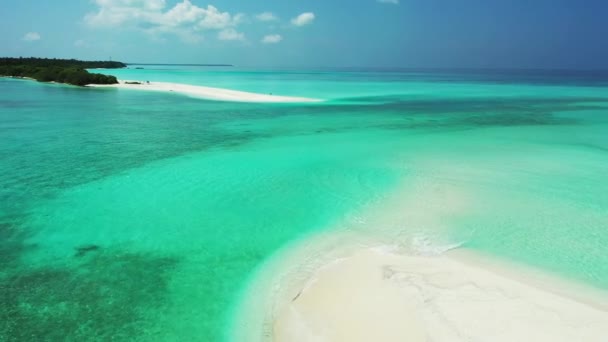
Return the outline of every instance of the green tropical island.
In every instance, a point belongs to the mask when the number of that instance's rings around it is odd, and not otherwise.
[[[40,82],[54,82],[82,86],[93,84],[117,84],[118,80],[113,76],[95,73],[90,73],[85,69],[101,68],[110,69],[127,67],[125,63],[114,61],[83,61],[72,59],[59,59],[37,58],[29,57],[31,58],[0,58],[0,76],[6,77],[29,78],[34,79]]]

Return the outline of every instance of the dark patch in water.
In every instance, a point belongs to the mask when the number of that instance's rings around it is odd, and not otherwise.
[[[499,127],[551,125],[576,125],[584,123],[584,118],[566,117],[555,115],[561,112],[569,112],[600,109],[605,107],[585,103],[588,101],[608,103],[607,99],[587,98],[541,98],[477,99],[453,100],[448,99],[432,100],[415,100],[405,101],[396,97],[381,97],[381,99],[390,101],[379,101],[368,105],[362,104],[318,105],[318,113],[323,115],[333,113],[354,116],[360,115],[368,116],[372,113],[381,113],[386,116],[392,116],[397,119],[387,124],[384,119],[380,119],[376,125],[370,122],[366,129],[408,130],[422,129],[441,130],[456,130],[482,128],[494,126]],[[333,133],[361,129],[361,125],[349,124],[347,120],[345,125],[339,127],[317,128],[308,132],[299,132],[304,134]],[[310,110],[303,107],[292,107],[286,114],[297,115]]]
[[[25,235],[18,225],[5,216],[6,217],[1,218],[0,225],[0,278],[9,273],[20,266],[21,261],[21,257],[23,254],[36,248],[38,246],[31,244],[26,244],[23,242]]]
[[[503,113],[479,115],[471,115],[454,120],[463,124],[475,126],[523,126],[546,125],[553,125],[576,124],[577,120],[570,118],[559,118],[550,113],[544,112],[521,112],[517,113]]]
[[[22,269],[0,278],[0,292],[2,296],[2,305],[0,309],[0,341],[119,341],[148,340],[160,329],[154,325],[154,317],[167,305],[166,296],[170,272],[177,265],[177,260],[173,258],[114,251],[111,253],[96,253],[76,267]]]
[[[91,245],[87,245],[76,247],[75,250],[76,250],[75,257],[82,257],[88,254],[88,253],[98,251],[100,248],[100,246],[92,244]]]
[[[0,107],[7,108],[15,109],[16,108],[22,108],[27,106],[29,104],[28,103],[24,101],[8,100],[4,100],[0,101]]]
[[[598,145],[594,144],[582,144],[580,145],[589,149],[604,152],[608,152],[608,147]]]
[[[590,98],[584,97],[574,98],[490,98],[448,99],[442,98],[435,100],[424,100],[416,99],[406,100],[402,97],[367,97],[343,99],[344,103],[340,102],[333,104],[317,105],[318,113],[326,114],[331,113],[347,113],[351,115],[367,115],[372,111],[378,113],[392,114],[402,116],[447,115],[452,115],[456,114],[464,116],[478,114],[504,114],[541,111],[545,113],[557,113],[563,111],[574,111],[606,108],[597,104],[602,103],[608,104],[608,100],[604,98]],[[310,113],[310,107],[293,107],[285,109],[286,113],[297,115],[301,113]],[[351,101],[357,102],[351,105]]]
[[[568,144],[568,145],[577,147],[582,148],[596,152],[604,153],[608,153],[608,146],[602,146],[597,144],[587,143],[570,143],[572,144]]]
[[[14,241],[14,237],[16,234],[13,225],[6,223],[0,223],[0,274],[5,272],[12,267],[19,257],[22,251],[22,245]]]
[[[345,103],[332,107],[344,108],[344,106],[352,107],[356,108],[362,105],[382,106],[396,106],[404,108],[409,108],[413,110],[422,110],[432,108],[443,108],[452,111],[457,111],[461,109],[467,110],[477,106],[494,108],[501,107],[526,107],[546,104],[549,105],[565,105],[579,103],[603,103],[608,104],[608,99],[601,97],[496,97],[485,97],[477,98],[473,97],[460,99],[445,98],[431,99],[419,99],[414,97],[409,99],[404,95],[391,95],[387,96],[371,96],[347,98],[337,100]],[[356,104],[348,104],[348,102],[356,102]]]

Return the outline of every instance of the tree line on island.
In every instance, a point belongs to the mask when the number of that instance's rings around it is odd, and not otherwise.
[[[55,82],[83,86],[90,84],[118,84],[117,77],[89,72],[85,69],[100,68],[125,68],[126,64],[114,61],[81,61],[73,59],[21,58],[0,58],[0,76],[31,78],[41,82]]]

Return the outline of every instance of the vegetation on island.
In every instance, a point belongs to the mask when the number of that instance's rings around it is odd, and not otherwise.
[[[122,68],[127,66],[124,63],[112,61],[82,61],[70,59],[20,58],[0,58],[0,76],[31,78],[41,82],[55,82],[83,86],[90,84],[118,84],[117,77],[88,72],[86,69],[97,68]]]

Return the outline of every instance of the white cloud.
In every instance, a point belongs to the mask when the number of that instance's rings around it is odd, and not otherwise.
[[[77,40],[74,42],[74,46],[79,47],[85,47],[89,45],[84,40],[80,39],[81,40]]]
[[[261,42],[267,44],[274,44],[278,43],[283,40],[283,37],[281,35],[277,34],[270,34],[272,35],[268,35],[264,36]]]
[[[92,27],[103,28],[125,27],[138,29],[153,35],[166,34],[174,34],[187,42],[197,42],[202,40],[202,32],[214,30],[219,31],[223,37],[230,37],[231,30],[222,34],[220,32],[232,28],[240,24],[244,18],[243,14],[231,14],[227,12],[222,12],[214,6],[199,7],[188,0],[183,0],[171,8],[167,8],[166,0],[93,0],[98,8],[95,12],[87,14],[84,19],[85,23]],[[236,37],[233,33],[232,38]]]
[[[257,15],[256,14],[256,18],[257,20],[265,22],[274,21],[278,20],[278,17],[274,14],[271,12],[264,12]]]
[[[223,30],[218,33],[218,39],[221,40],[244,40],[245,38],[244,34],[240,32],[239,32],[233,28],[229,28]]]
[[[39,33],[35,32],[27,32],[22,39],[25,41],[37,41],[41,39],[41,37]]]
[[[312,23],[312,22],[315,18],[315,14],[311,12],[306,12],[299,15],[291,20],[291,23],[296,26],[303,26]]]
[[[399,0],[377,0],[377,2],[385,4],[392,4],[396,5],[399,4]]]

